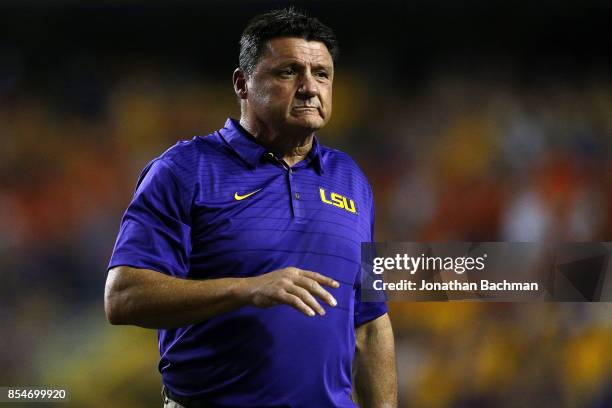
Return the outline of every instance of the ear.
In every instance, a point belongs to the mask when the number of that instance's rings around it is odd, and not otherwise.
[[[247,80],[245,72],[241,68],[237,68],[233,73],[233,83],[235,92],[239,99],[246,99],[248,94],[247,89]]]

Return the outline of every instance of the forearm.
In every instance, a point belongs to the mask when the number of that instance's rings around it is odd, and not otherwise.
[[[155,271],[123,267],[118,267],[109,271],[105,293],[105,308],[109,321],[114,324],[127,324],[150,328],[174,328],[201,322],[214,316],[234,310],[245,305],[246,301],[241,291],[244,279],[228,278],[209,280],[191,280],[175,278]]]
[[[321,285],[338,288],[339,282],[315,272],[303,270],[295,267],[287,267],[249,278],[226,278],[206,280],[190,280],[176,278],[151,270],[121,266],[109,270],[105,291],[105,311],[110,324],[126,324],[159,329],[174,328],[200,322],[218,315],[223,314],[247,305],[263,308],[284,304],[291,306],[308,316],[325,315],[325,311],[315,298],[316,296],[332,307],[338,303]]]
[[[356,336],[357,344],[353,367],[354,387],[354,397],[361,408],[397,408],[397,384],[394,343],[393,333],[388,315],[384,315],[370,322],[363,324],[356,329]]]

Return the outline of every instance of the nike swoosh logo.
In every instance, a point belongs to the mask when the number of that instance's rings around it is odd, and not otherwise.
[[[239,195],[238,192],[235,193],[234,198],[237,201],[239,201],[249,197],[250,196],[260,191],[262,189],[260,188],[250,193],[243,195]]]

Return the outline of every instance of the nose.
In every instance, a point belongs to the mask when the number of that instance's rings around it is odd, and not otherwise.
[[[297,92],[297,96],[303,99],[308,99],[313,97],[317,95],[318,91],[316,82],[314,78],[310,72],[307,72],[302,75],[300,79],[300,83]]]

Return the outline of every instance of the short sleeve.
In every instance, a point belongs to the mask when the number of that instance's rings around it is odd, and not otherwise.
[[[190,206],[186,205],[185,193],[169,164],[162,159],[156,159],[145,168],[139,178],[135,194],[122,219],[119,232],[108,268],[122,265],[145,269],[149,269],[179,277],[186,277],[189,269],[189,257],[191,250]]]
[[[356,293],[355,294],[354,323],[355,327],[356,327],[375,319],[387,313],[388,309],[385,302],[361,302],[362,296],[361,284],[362,280],[361,275],[361,270],[359,271],[355,286]],[[371,234],[370,232],[370,242],[374,242],[374,233],[375,211],[374,203],[372,198],[371,202],[370,225]]]

